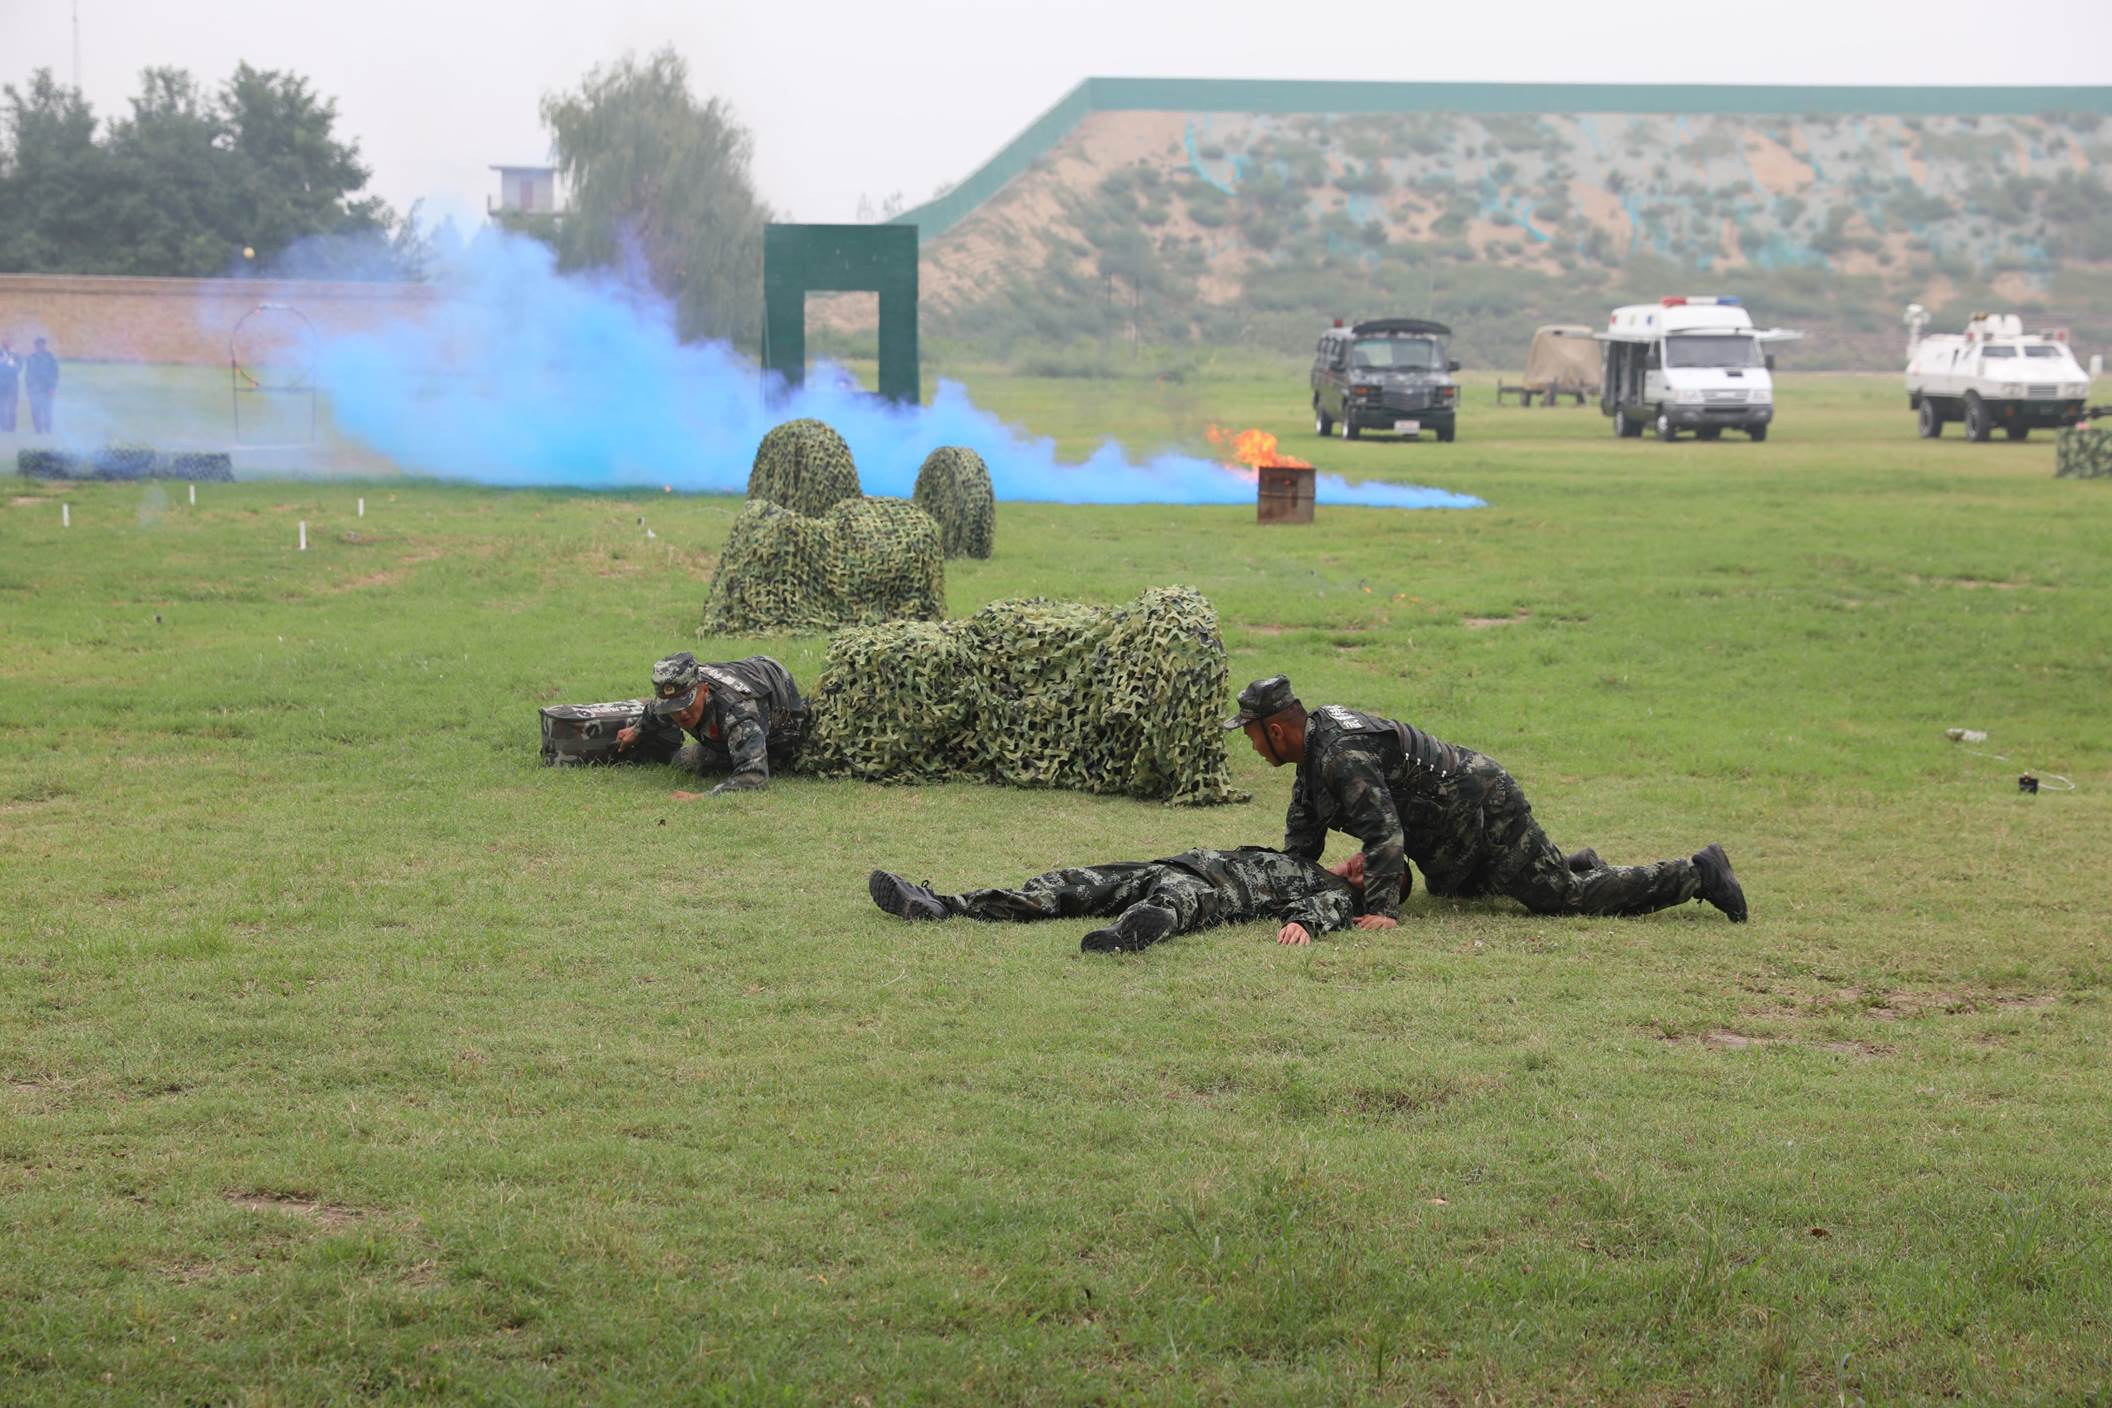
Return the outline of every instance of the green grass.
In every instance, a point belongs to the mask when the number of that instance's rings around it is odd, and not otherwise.
[[[11,484],[0,525],[0,1299],[0,1400],[11,1402],[1701,1402],[2104,1401],[2112,1380],[2106,881],[2112,489],[2051,478],[2051,445],[1919,443],[1892,379],[1786,377],[1769,444],[1615,442],[1595,411],[1494,409],[1477,383],[1456,445],[1315,442],[1292,374],[1084,382],[972,375],[978,398],[1081,453],[1103,437],[1191,445],[1204,421],[1265,425],[1328,468],[1442,484],[1490,501],[1471,514],[1324,510],[1313,529],[1256,528],[1250,509],[1002,507],[994,559],[948,566],[952,610],[1019,593],[1118,602],[1157,582],[1199,585],[1219,606],[1237,681],[1286,669],[1306,696],[1394,713],[1508,763],[1556,841],[1638,861],[1724,842],[1753,900],[1744,929],[1699,905],[1640,920],[1562,920],[1414,895],[1401,928],[1285,951],[1251,924],[1111,961],[1078,953],[1079,925],[905,927],[871,909],[862,879],[877,864],[950,886],[1014,881],[1047,866],[1278,837],[1288,777],[1238,757],[1251,805],[1206,810],[972,786],[896,790],[785,777],[765,795],[680,804],[666,773],[538,768],[536,706],[635,693],[659,653],[772,651],[811,682],[822,641],[693,639],[732,500],[484,491],[404,479],[199,487]],[[2026,764],[2071,776],[2074,793],[2017,795]],[[1987,728],[2000,763],[1947,743],[1950,724]]]

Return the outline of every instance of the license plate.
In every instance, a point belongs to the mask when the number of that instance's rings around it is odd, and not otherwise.
[[[1396,420],[1393,426],[1394,432],[1398,434],[1417,434],[1420,429],[1420,422],[1416,420]]]

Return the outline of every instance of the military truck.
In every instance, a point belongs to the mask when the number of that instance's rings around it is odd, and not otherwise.
[[[2063,333],[2025,333],[2018,315],[1973,313],[1962,334],[1919,335],[1926,313],[1917,304],[1909,308],[1910,354],[1905,376],[1910,408],[1917,413],[1918,433],[1924,438],[1938,438],[1947,422],[1962,422],[1967,441],[1985,442],[1998,425],[2013,442],[2026,439],[2032,429],[2072,425],[2081,418],[2090,389],[2090,380],[2074,358]]]
[[[1446,343],[1453,331],[1443,323],[1411,318],[1384,318],[1344,326],[1340,319],[1320,337],[1310,376],[1315,432],[1323,437],[1338,431],[1344,439],[1356,440],[1366,431],[1390,433],[1414,440],[1427,430],[1443,443],[1455,440],[1459,387],[1452,375],[1461,364],[1448,358]]]

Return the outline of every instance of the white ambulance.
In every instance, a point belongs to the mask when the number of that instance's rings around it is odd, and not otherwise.
[[[1655,304],[1631,305],[1613,310],[1607,327],[1594,335],[1605,347],[1605,371],[1600,404],[1621,438],[1640,436],[1645,426],[1654,427],[1660,440],[1669,442],[1688,429],[1704,440],[1716,440],[1726,428],[1741,431],[1757,442],[1765,439],[1773,416],[1772,358],[1763,347],[1801,337],[1802,333],[1778,329],[1758,330],[1737,298],[1725,296],[1667,296]]]
[[[2017,315],[1975,313],[1962,334],[1919,335],[1927,316],[1918,304],[1909,307],[1910,351],[1906,377],[1910,408],[1917,412],[1920,436],[1935,439],[1948,421],[1962,422],[1967,440],[1984,443],[1998,425],[2011,440],[2024,440],[2032,428],[2072,424],[2081,418],[2090,390],[2089,379],[2068,348],[2065,330],[2026,334]]]

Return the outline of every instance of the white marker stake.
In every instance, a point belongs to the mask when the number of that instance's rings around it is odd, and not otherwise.
[[[62,502],[62,527],[70,527],[70,504]]]
[[[357,501],[357,517],[364,518],[364,500],[361,496]]]
[[[298,550],[303,551],[307,550],[307,538],[305,521],[300,521],[298,527],[299,536],[298,541]]]
[[[189,502],[190,506],[195,506],[196,500],[195,483],[187,485]]]

